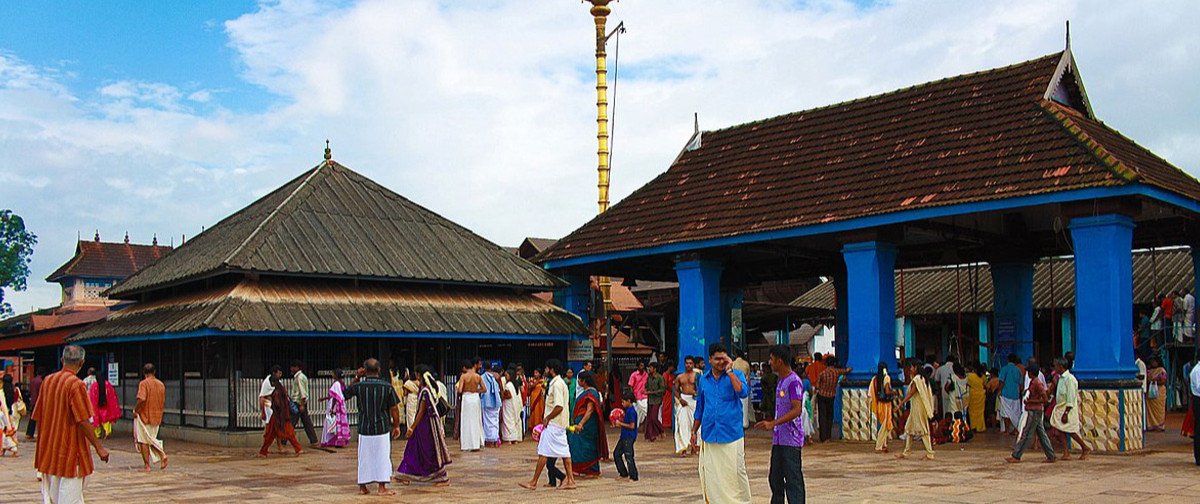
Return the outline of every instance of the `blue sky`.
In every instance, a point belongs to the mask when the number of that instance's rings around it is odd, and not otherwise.
[[[327,137],[338,161],[502,245],[516,245],[525,236],[561,237],[589,219],[595,210],[595,97],[592,64],[594,28],[586,6],[575,0],[221,0],[217,1],[79,1],[7,2],[0,37],[0,151],[15,162],[0,164],[0,207],[14,209],[40,237],[28,291],[5,294],[18,311],[55,305],[59,289],[41,280],[73,254],[75,238],[98,230],[105,240],[117,241],[128,231],[135,242],[180,242],[319,162]],[[624,20],[629,31],[622,38],[612,192],[617,201],[665,169],[690,136],[696,112],[702,129],[715,129],[1040,57],[1063,49],[1063,21],[1072,20],[1074,49],[1093,107],[1108,124],[1193,174],[1200,172],[1200,102],[1193,97],[1200,77],[1200,1],[1110,2],[1099,0],[806,0],[624,0],[615,4],[610,26]]]

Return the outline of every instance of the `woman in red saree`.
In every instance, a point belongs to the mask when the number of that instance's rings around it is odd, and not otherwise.
[[[584,386],[584,392],[576,401],[572,417],[572,430],[568,434],[573,472],[587,478],[600,476],[600,460],[608,458],[609,451],[603,419],[605,415],[600,396],[595,387],[594,374],[585,370],[579,376],[580,386]]]
[[[272,413],[268,419],[264,411],[264,419],[267,423],[264,428],[264,440],[258,456],[264,458],[268,456],[268,450],[272,442],[279,440],[287,440],[293,447],[297,456],[302,452],[301,444],[297,441],[291,418],[291,402],[284,387],[275,376],[271,375],[270,382],[274,389],[269,398]]]

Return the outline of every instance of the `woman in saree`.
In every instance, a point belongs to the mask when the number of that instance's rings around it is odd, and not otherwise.
[[[403,387],[405,392],[404,401],[405,425],[411,425],[416,415],[418,407],[418,402],[419,382],[407,369],[404,371],[405,377]]]
[[[544,381],[541,369],[533,369],[533,376],[529,381],[529,396],[530,412],[528,424],[530,431],[534,427],[543,423],[545,408],[545,391]]]
[[[878,425],[874,452],[879,453],[888,453],[887,443],[893,430],[893,390],[886,363],[879,362],[876,375],[872,380],[868,389],[868,396],[872,411],[875,416]]]
[[[3,378],[3,389],[0,393],[0,456],[11,452],[13,457],[19,456],[17,440],[17,432],[19,425],[19,417],[16,405],[21,401],[19,391],[13,384],[11,375],[6,374]]]
[[[1147,431],[1165,431],[1166,407],[1165,397],[1166,393],[1166,382],[1167,374],[1160,361],[1157,357],[1150,357],[1146,376],[1147,386],[1146,412],[1147,418]]]
[[[986,388],[981,364],[976,363],[971,366],[970,372],[967,374],[968,398],[968,404],[967,409],[969,416],[969,424],[972,430],[978,433],[986,432],[986,422],[985,418],[986,408]]]
[[[522,427],[521,414],[521,399],[516,386],[516,371],[510,368],[501,381],[502,393],[501,422],[501,441],[513,444],[519,443],[523,438],[524,431]]]
[[[264,428],[264,440],[258,455],[262,459],[268,456],[268,450],[272,442],[285,440],[291,443],[297,457],[302,451],[301,445],[296,438],[291,415],[291,402],[286,390],[277,377],[272,374],[269,379],[273,389],[269,397],[271,412],[269,417],[264,413],[263,417],[266,424]]]
[[[322,402],[329,401],[321,442],[321,446],[328,447],[342,448],[348,445],[351,436],[344,394],[344,385],[342,381],[342,372],[338,369],[332,370],[333,382],[329,390],[328,396],[320,400]]]
[[[397,469],[395,478],[405,486],[414,482],[432,484],[436,486],[449,486],[449,480],[446,465],[452,462],[449,457],[444,434],[439,426],[442,422],[436,405],[444,398],[440,396],[442,388],[438,386],[429,367],[422,365],[417,368],[418,398],[418,406],[414,421],[410,423],[405,436],[407,440],[402,460]]]
[[[579,374],[579,386],[584,388],[582,395],[577,399],[572,417],[572,427],[567,436],[570,449],[573,472],[585,478],[594,478],[600,476],[600,460],[608,458],[609,451],[603,419],[602,400],[595,387],[594,374],[584,371]]]

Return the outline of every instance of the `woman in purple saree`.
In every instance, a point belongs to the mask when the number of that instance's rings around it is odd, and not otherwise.
[[[341,448],[347,446],[351,436],[345,400],[343,392],[344,388],[341,371],[334,368],[332,375],[334,380],[327,397],[320,402],[329,401],[327,413],[323,429],[321,443],[322,447],[332,447]]]
[[[450,462],[444,435],[438,425],[442,420],[437,409],[439,389],[430,369],[423,365],[418,371],[417,378],[420,386],[418,410],[413,423],[409,426],[406,436],[407,440],[402,461],[396,471],[396,479],[403,484],[407,485],[413,482],[434,484],[436,486],[449,486],[449,479],[445,467]]]

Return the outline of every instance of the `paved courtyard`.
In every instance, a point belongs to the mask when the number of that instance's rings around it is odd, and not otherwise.
[[[611,463],[603,465],[604,479],[581,481],[577,491],[562,491],[544,488],[532,493],[515,486],[532,471],[534,446],[531,442],[473,453],[452,452],[451,487],[445,488],[395,486],[401,495],[389,498],[356,496],[354,447],[332,453],[310,450],[298,458],[272,454],[268,460],[256,459],[254,450],[221,448],[168,441],[172,466],[165,472],[143,473],[129,437],[106,441],[113,458],[90,479],[86,498],[93,503],[146,503],[307,502],[319,503],[382,502],[559,503],[588,502],[638,503],[701,502],[694,460],[671,457],[671,444],[637,442],[641,483],[620,483],[608,478],[616,473]],[[938,446],[936,462],[897,459],[873,454],[867,444],[835,442],[805,448],[804,465],[809,503],[945,503],[1038,502],[1104,504],[1200,502],[1200,468],[1191,464],[1190,444],[1175,431],[1148,435],[1149,451],[1138,455],[1098,455],[1089,460],[1042,464],[1040,452],[1028,453],[1025,463],[1013,467],[1004,463],[1006,438],[988,436],[967,444]],[[0,502],[41,502],[32,469],[33,443],[23,443],[21,458],[0,458]],[[770,437],[756,430],[748,437],[747,456],[755,502],[769,502],[767,467]],[[393,460],[398,463],[404,443],[394,443]],[[897,452],[902,444],[893,440],[891,448]]]

